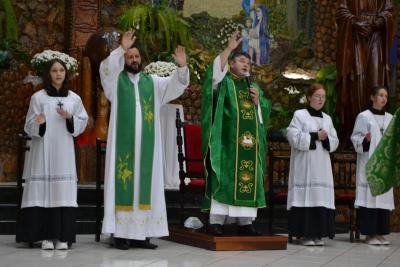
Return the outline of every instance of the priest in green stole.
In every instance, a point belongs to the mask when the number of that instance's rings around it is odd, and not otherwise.
[[[160,122],[160,107],[181,95],[189,83],[189,72],[186,61],[186,55],[184,47],[178,46],[173,56],[179,67],[170,77],[158,77],[154,75],[147,75],[141,72],[142,60],[140,51],[135,40],[136,38],[133,31],[129,31],[123,34],[120,47],[116,49],[101,63],[100,70],[101,80],[105,94],[111,103],[111,109],[108,133],[104,187],[104,217],[102,229],[102,234],[113,235],[114,244],[117,249],[127,249],[131,246],[150,248],[157,248],[148,241],[150,237],[168,236],[168,229],[164,191],[164,182]]]
[[[223,224],[233,220],[237,222],[239,235],[257,235],[261,234],[254,228],[252,222],[257,215],[257,208],[266,207],[264,188],[264,180],[266,173],[267,126],[271,109],[271,102],[263,96],[263,92],[255,82],[251,82],[248,76],[251,68],[251,60],[248,54],[236,51],[241,41],[239,33],[235,32],[230,38],[227,47],[214,61],[207,71],[203,86],[202,99],[202,146],[203,156],[207,172],[206,179],[206,190],[203,210],[210,210],[210,221],[209,232],[213,235],[223,235]]]

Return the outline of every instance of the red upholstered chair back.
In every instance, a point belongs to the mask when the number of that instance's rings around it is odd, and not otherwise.
[[[201,128],[200,124],[183,124],[184,136],[185,153],[186,171],[186,176],[192,178],[204,178],[204,167],[202,157],[202,151]]]

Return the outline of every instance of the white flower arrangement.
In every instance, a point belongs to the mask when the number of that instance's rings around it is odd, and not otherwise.
[[[307,102],[307,100],[305,95],[304,95],[299,99],[299,103],[302,104],[308,103]]]
[[[219,33],[217,36],[218,39],[222,46],[225,46],[229,40],[230,36],[236,31],[240,31],[239,32],[245,27],[241,24],[236,23],[231,20],[228,20],[225,25],[221,28]]]
[[[64,53],[57,51],[49,50],[45,50],[42,52],[34,55],[31,61],[31,64],[37,75],[43,75],[44,72],[47,66],[46,67],[47,62],[51,60],[56,58],[59,59],[65,63],[68,72],[73,75],[77,73],[78,69],[78,61],[74,58]]]
[[[148,74],[152,74],[156,75],[160,77],[167,77],[171,75],[177,68],[177,67],[174,63],[161,61],[156,61],[158,62],[153,62],[148,65],[144,68],[144,73]]]
[[[300,91],[294,86],[293,85],[289,85],[289,86],[284,88],[284,90],[288,92],[289,95],[296,95],[300,93]]]

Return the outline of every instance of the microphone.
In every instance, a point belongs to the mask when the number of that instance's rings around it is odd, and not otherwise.
[[[251,84],[252,82],[251,77],[249,72],[245,72],[247,73],[244,73],[245,79],[249,90],[251,88]]]

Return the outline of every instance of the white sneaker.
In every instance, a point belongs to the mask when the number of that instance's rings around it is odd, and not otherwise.
[[[61,242],[57,240],[56,243],[56,250],[66,250],[68,249],[68,245],[67,242]]]
[[[315,244],[315,243],[312,239],[306,238],[302,238],[301,241],[301,245],[306,246],[314,246]]]
[[[42,243],[41,247],[43,251],[44,250],[54,250],[54,245],[52,241],[50,240],[43,240]]]
[[[377,236],[376,238],[380,241],[381,245],[389,245],[390,243],[391,242],[387,240],[382,236]]]
[[[313,240],[316,246],[324,246],[325,243],[324,242],[322,239],[317,238]]]
[[[365,244],[372,245],[380,245],[382,244],[380,240],[379,240],[374,236],[372,237],[367,237],[365,241],[367,243]]]

